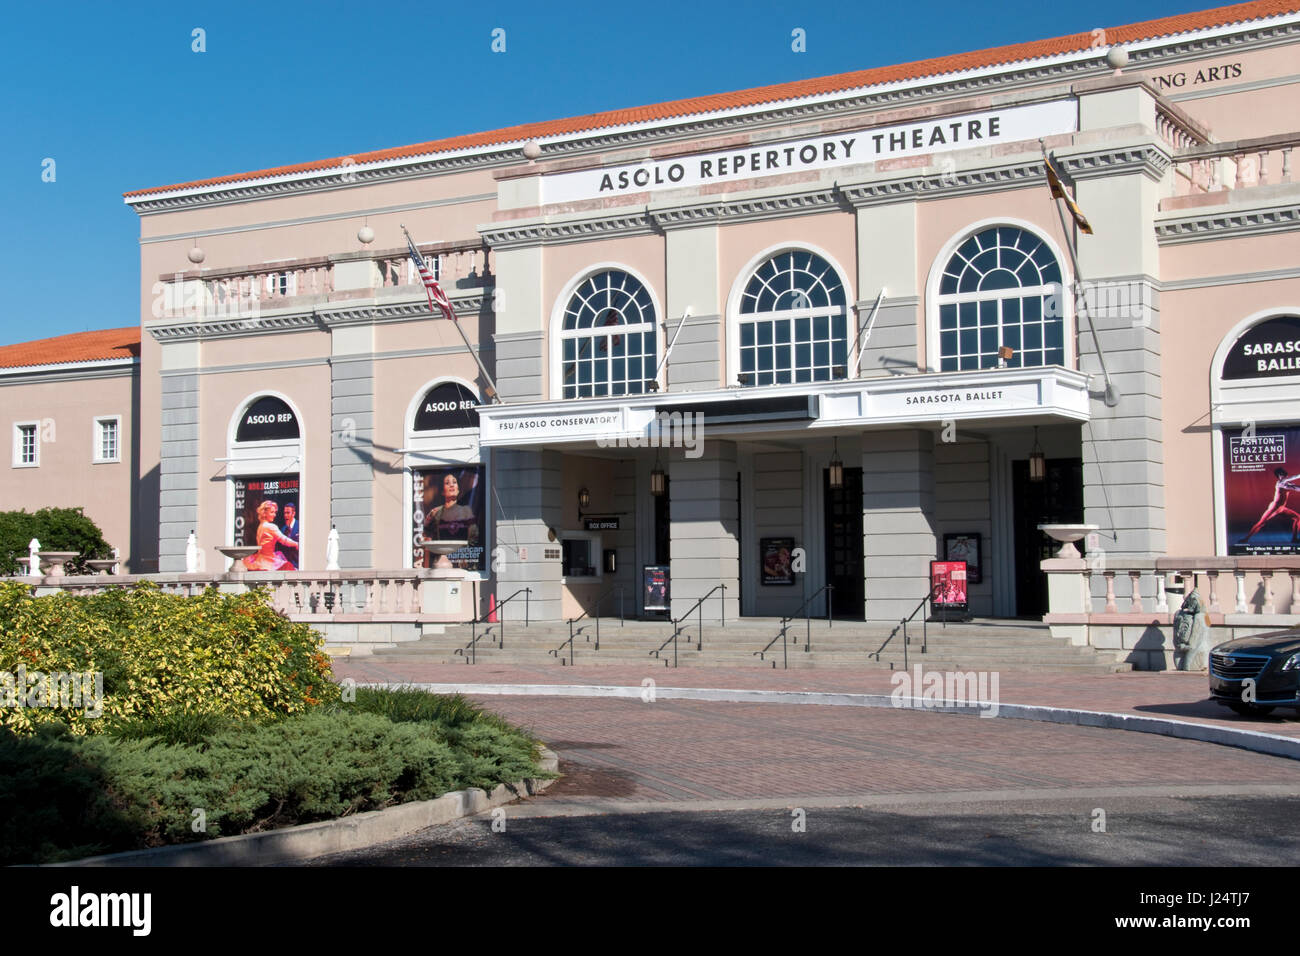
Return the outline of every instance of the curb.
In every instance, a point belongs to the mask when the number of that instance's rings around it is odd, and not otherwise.
[[[973,704],[869,694],[664,687],[653,686],[654,698],[709,701],[870,707],[916,710],[1046,722],[1154,734],[1233,747],[1300,761],[1300,738],[1166,718],[1035,705],[1005,704]],[[640,699],[651,689],[641,686],[611,685],[410,683],[369,683],[356,686],[413,688],[439,694],[592,697]]]
[[[450,792],[436,799],[405,804],[343,818],[283,828],[262,833],[232,835],[207,841],[117,853],[47,865],[57,867],[158,866],[254,866],[293,862],[329,854],[365,848],[484,811],[545,790],[555,780],[530,778],[512,784],[500,784],[490,793],[478,788]],[[538,763],[544,771],[558,772],[558,756],[543,746]]]

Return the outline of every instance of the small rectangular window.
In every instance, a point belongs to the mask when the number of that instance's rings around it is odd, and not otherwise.
[[[39,465],[39,438],[38,433],[39,423],[17,423],[14,427],[14,440],[13,463],[14,467],[34,467]]]
[[[94,433],[94,454],[93,461],[99,463],[120,461],[120,417],[116,416],[95,418]]]

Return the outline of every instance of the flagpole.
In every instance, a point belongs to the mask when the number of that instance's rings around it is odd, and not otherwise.
[[[1106,366],[1104,354],[1101,348],[1095,325],[1091,315],[1087,308],[1085,292],[1075,295],[1079,310],[1086,318],[1105,383],[1104,402],[1108,407],[1118,406],[1120,395],[1118,390],[1113,384]],[[1053,204],[1056,209],[1073,269],[1076,286],[1076,292],[1081,291],[1082,279],[1075,245],[1077,239],[1073,230],[1067,226],[1058,197],[1053,197]],[[1039,139],[1045,161],[1049,161],[1043,140]]]
[[[494,381],[488,372],[476,350],[472,346],[459,322],[453,318],[452,323],[459,333],[467,349],[475,360],[484,378],[489,399],[495,403],[502,403]],[[418,253],[418,248],[404,225],[399,225],[411,246]],[[423,253],[419,254],[423,259]]]

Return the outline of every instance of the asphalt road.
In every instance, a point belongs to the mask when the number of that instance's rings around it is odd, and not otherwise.
[[[308,860],[311,866],[768,866],[773,865],[884,866],[1292,866],[1300,856],[1300,788],[1290,795],[1167,796],[1111,794],[964,803],[930,797],[909,804],[803,808],[802,822],[791,807],[603,813],[563,804],[548,807],[541,801],[433,828],[368,850]]]

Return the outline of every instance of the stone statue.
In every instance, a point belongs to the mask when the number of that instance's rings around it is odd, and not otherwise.
[[[1207,668],[1210,645],[1210,628],[1209,615],[1202,602],[1198,590],[1194,589],[1188,593],[1174,617],[1173,626],[1173,636],[1175,651],[1182,655],[1177,668],[1183,671],[1203,671]]]

